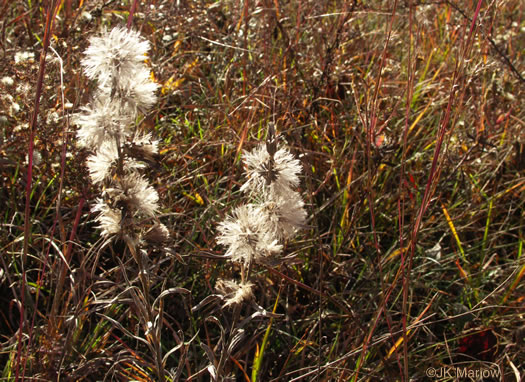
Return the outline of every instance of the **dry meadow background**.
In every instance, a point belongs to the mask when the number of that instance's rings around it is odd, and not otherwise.
[[[525,377],[525,257],[523,253],[525,213],[525,3],[518,0],[473,1],[263,0],[190,1],[0,0],[0,250],[0,364],[3,380],[52,381],[106,381],[212,380],[209,365],[221,365],[220,381],[427,381],[426,369],[459,366],[475,370],[500,370],[506,381],[519,381]],[[71,115],[90,100],[94,86],[81,71],[80,61],[92,35],[129,21],[152,44],[147,63],[158,85],[158,103],[137,123],[160,140],[159,158],[147,174],[160,195],[161,221],[170,229],[170,242],[148,250],[147,272],[151,284],[144,299],[155,302],[157,336],[153,337],[141,320],[137,266],[120,243],[102,247],[91,207],[100,190],[92,185],[84,163],[88,153],[77,146]],[[265,139],[270,121],[303,167],[300,189],[308,214],[307,228],[285,246],[284,257],[254,268],[254,298],[237,309],[223,308],[214,286],[219,278],[238,278],[238,269],[222,257],[225,249],[216,243],[217,225],[244,199],[239,187],[244,180],[242,153]]]

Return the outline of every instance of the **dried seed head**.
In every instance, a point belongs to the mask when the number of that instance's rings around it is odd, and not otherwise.
[[[101,35],[90,38],[90,45],[85,52],[85,57],[81,62],[86,74],[89,78],[98,80],[100,87],[109,86],[114,81],[129,80],[133,79],[134,74],[142,69],[150,45],[148,41],[141,38],[139,32],[131,30],[129,31],[123,27],[117,27],[109,31],[103,31]]]
[[[159,223],[155,223],[146,233],[143,239],[150,243],[158,245],[162,244],[168,241],[170,236],[168,230],[164,224]]]
[[[281,195],[286,195],[292,189],[299,185],[299,178],[298,176],[302,169],[300,162],[285,148],[281,148],[275,152],[273,159],[269,154],[265,145],[261,144],[250,152],[244,152],[244,161],[248,178],[246,182],[241,188],[242,191],[247,192],[253,195],[261,194],[261,191],[266,192],[272,191]]]
[[[225,301],[224,307],[226,307],[239,304],[253,296],[253,283],[249,282],[245,282],[237,283],[233,281],[219,279],[216,284],[216,288],[219,293],[224,297]]]
[[[108,97],[103,96],[98,98],[91,104],[81,108],[82,111],[74,116],[73,123],[80,127],[77,133],[80,145],[95,150],[99,149],[102,144],[106,141],[116,141],[123,142],[131,133],[130,127],[133,120],[133,116],[119,100],[115,100]]]
[[[268,224],[273,235],[280,240],[289,239],[293,237],[299,230],[306,227],[306,218],[307,214],[304,208],[304,203],[301,196],[298,192],[290,190],[286,196],[280,195],[272,195],[260,205],[268,218]]]
[[[106,236],[105,237],[121,233],[121,225],[122,215],[121,211],[117,209],[111,208],[103,201],[98,198],[96,203],[92,209],[93,212],[100,212],[96,219],[99,224],[98,228],[102,230],[102,236]]]
[[[138,174],[132,172],[116,182],[113,186],[105,190],[105,194],[119,206],[127,208],[127,212],[133,215],[137,214],[148,217],[154,217],[159,207],[158,204],[158,196],[157,192],[153,187],[149,185],[148,181]]]
[[[226,255],[231,257],[232,261],[248,264],[254,261],[256,262],[266,256],[279,253],[282,249],[282,244],[281,246],[270,230],[267,217],[261,209],[254,205],[249,204],[240,206],[234,210],[232,216],[219,224],[218,229],[220,233],[217,242],[228,247]]]

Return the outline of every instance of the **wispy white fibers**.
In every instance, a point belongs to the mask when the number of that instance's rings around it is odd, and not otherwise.
[[[156,161],[156,157],[158,153],[158,140],[154,139],[151,134],[139,132],[137,131],[133,136],[131,145],[126,147],[126,153],[131,156],[139,160],[146,161],[144,162],[152,163]]]
[[[300,194],[290,189],[285,195],[270,195],[260,206],[267,217],[267,225],[274,236],[280,240],[285,240],[290,239],[301,229],[305,227],[307,214],[304,208],[304,203]]]
[[[104,141],[97,152],[87,158],[87,166],[89,170],[91,179],[94,184],[102,183],[105,180],[110,181],[117,166],[119,156],[117,146],[114,141]],[[123,169],[126,174],[145,167],[145,164],[131,158],[127,158],[123,162]]]
[[[248,178],[246,182],[241,188],[241,190],[253,194],[260,194],[263,189],[266,193],[270,191],[280,195],[286,194],[290,190],[299,185],[299,179],[298,175],[302,172],[302,168],[299,160],[294,158],[292,154],[287,150],[283,148],[278,149],[272,159],[265,144],[261,143],[256,148],[249,152],[245,151],[243,156],[243,160],[246,167],[245,171]]]
[[[151,155],[158,153],[158,140],[154,139],[150,133],[135,132],[132,140],[135,145],[142,147],[143,150],[147,152]]]
[[[141,216],[154,217],[159,208],[158,203],[158,192],[151,186],[150,186],[147,180],[139,174],[133,172],[126,175],[120,179],[115,181],[112,186],[105,189],[104,193],[108,195],[110,200],[118,205],[126,208],[128,213],[137,214]]]
[[[103,32],[101,36],[90,38],[90,45],[86,51],[82,64],[86,74],[90,79],[97,80],[99,89],[97,95],[97,99],[116,98],[120,100],[121,107],[131,112],[138,110],[144,112],[155,104],[156,100],[155,92],[159,86],[150,80],[150,72],[144,65],[146,54],[149,49],[149,42],[141,38],[138,32],[128,31],[124,28],[117,27],[108,32]]]
[[[267,219],[267,227],[278,240],[286,240],[294,236],[298,230],[304,228],[306,220],[306,212],[304,208],[304,203],[300,194],[295,189],[299,184],[299,175],[302,169],[301,163],[286,148],[282,147],[277,150],[275,141],[265,143],[261,143],[251,151],[245,151],[243,157],[247,179],[241,190],[246,192],[257,200]]]
[[[95,154],[89,156],[87,160],[87,164],[92,182],[96,184],[101,183],[108,177],[111,177],[111,169],[115,167],[118,159],[118,151],[116,143],[113,141],[104,141]]]
[[[284,147],[278,148],[273,125],[269,125],[267,142],[260,144],[251,151],[244,151],[243,158],[247,179],[241,189],[252,199],[251,203],[241,205],[233,210],[232,214],[218,225],[217,243],[226,246],[226,255],[234,262],[240,264],[242,281],[238,283],[232,281],[218,280],[216,288],[225,298],[224,307],[239,304],[252,296],[252,284],[249,280],[251,264],[264,262],[265,258],[281,254],[285,241],[291,239],[300,229],[305,228],[307,215],[301,195],[295,189],[299,184],[299,178],[302,168],[301,163]]]
[[[158,88],[157,84],[150,80],[150,71],[143,67],[135,72],[132,77],[127,77],[121,76],[120,80],[118,81],[116,91],[130,109],[137,109],[143,112],[147,110],[155,104],[157,99],[155,92]],[[106,92],[110,91],[106,88],[102,89]]]
[[[96,204],[92,207],[92,211],[98,214],[96,220],[99,224],[98,228],[101,229],[102,236],[109,236],[114,235],[119,233],[121,229],[122,212],[118,209],[109,207],[106,202],[101,199],[97,199]]]
[[[249,264],[253,261],[257,261],[266,256],[279,253],[282,249],[282,245],[279,244],[277,239],[270,233],[267,217],[258,206],[249,204],[240,206],[233,210],[232,215],[218,225],[219,236],[217,242],[228,247],[226,255],[231,257],[231,261]]]
[[[147,134],[136,132],[131,138],[130,144],[125,147],[125,152],[120,155],[124,155],[123,166],[124,173],[129,173],[146,167],[144,162],[155,162],[154,156],[158,153],[158,141],[152,138],[151,134]],[[92,182],[95,184],[101,183],[105,180],[112,177],[111,171],[116,169],[119,156],[117,145],[114,140],[105,140],[100,146],[96,153],[88,157],[87,164]]]
[[[131,126],[134,115],[125,108],[120,100],[103,97],[95,100],[90,104],[81,108],[81,113],[76,114],[73,121],[79,128],[77,135],[80,145],[93,150],[97,150],[105,141],[116,140],[123,142],[131,133]]]
[[[148,133],[138,131],[135,123],[139,112],[144,113],[156,103],[156,92],[158,85],[151,80],[149,71],[145,65],[146,57],[150,44],[135,31],[129,31],[121,27],[117,27],[109,31],[105,30],[98,36],[92,37],[81,62],[86,75],[98,85],[92,102],[75,115],[74,121],[79,128],[77,134],[80,145],[89,149],[93,153],[88,157],[87,164],[92,182],[102,186],[101,197],[92,210],[98,214],[96,219],[103,236],[122,236],[129,244],[138,245],[146,237],[158,243],[164,242],[167,237],[167,229],[156,219],[159,197],[157,192],[140,172],[147,166],[155,161],[158,151],[158,142]],[[153,220],[153,228],[148,222]]]
[[[149,42],[141,38],[139,32],[131,30],[129,31],[123,27],[116,27],[109,32],[104,31],[101,36],[94,36],[89,39],[90,45],[85,52],[85,57],[81,62],[86,75],[91,79],[96,79],[99,83],[99,87],[112,86],[111,82],[119,83],[122,79],[130,79],[143,68],[143,64],[150,46]]]
[[[244,282],[238,283],[234,281],[228,280],[219,279],[216,284],[215,287],[219,293],[223,296],[225,301],[224,306],[225,307],[232,305],[237,305],[248,299],[252,297],[253,293],[252,289],[254,284],[250,282]]]

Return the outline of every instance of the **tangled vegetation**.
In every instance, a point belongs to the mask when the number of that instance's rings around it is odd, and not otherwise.
[[[260,0],[179,1],[159,0],[1,0],[0,5],[0,204],[2,211],[0,238],[0,362],[3,380],[232,381],[400,381],[455,380],[457,373],[476,373],[485,380],[521,380],[525,374],[525,258],[523,254],[525,211],[525,22],[523,1]],[[118,87],[105,62],[86,60],[93,37],[115,29],[140,41],[142,58],[125,84]],[[137,132],[111,136],[117,143],[104,168],[93,167],[92,137],[81,128],[97,129],[88,112],[102,93],[107,99],[127,93],[125,119],[108,106],[101,118],[133,125]],[[141,186],[123,187],[130,174]],[[130,101],[140,90],[146,93],[144,101]]]

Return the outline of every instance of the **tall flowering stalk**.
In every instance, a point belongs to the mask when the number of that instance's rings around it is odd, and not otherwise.
[[[150,73],[145,64],[146,54],[149,49],[149,42],[141,38],[138,32],[118,27],[90,39],[90,44],[81,63],[88,78],[96,81],[97,85],[93,101],[82,110],[74,119],[79,128],[77,134],[79,144],[92,152],[87,161],[91,181],[103,189],[92,210],[98,214],[96,219],[104,237],[123,239],[134,252],[148,239],[161,240],[167,239],[167,229],[155,220],[158,209],[158,194],[140,172],[157,154],[157,141],[152,138],[151,134],[141,132],[137,129],[136,121],[140,113],[145,113],[155,102],[157,85],[150,80]],[[152,220],[155,224],[145,224]]]
[[[150,80],[150,73],[145,64],[146,54],[149,49],[149,42],[141,38],[138,32],[118,27],[90,39],[90,44],[81,63],[87,76],[98,84],[92,102],[83,108],[74,118],[79,128],[77,135],[79,144],[92,152],[86,162],[92,183],[101,187],[101,193],[92,209],[97,215],[96,220],[107,245],[113,240],[122,240],[137,263],[142,290],[138,293],[133,287],[129,289],[144,330],[147,342],[156,362],[156,372],[159,380],[165,380],[161,344],[162,313],[150,299],[149,275],[146,269],[145,247],[151,243],[160,244],[168,239],[168,229],[157,220],[159,195],[141,172],[149,163],[154,162],[158,154],[158,143],[151,135],[138,129],[137,122],[140,114],[144,114],[155,102],[157,85]]]
[[[247,179],[241,189],[252,201],[234,209],[231,215],[218,225],[219,236],[216,241],[227,248],[226,253],[230,260],[241,265],[241,282],[237,284],[231,281],[220,280],[217,285],[217,289],[225,296],[225,306],[238,304],[252,295],[252,284],[249,280],[249,272],[253,263],[264,263],[267,257],[277,256],[282,252],[284,242],[292,238],[299,230],[305,226],[306,213],[301,195],[295,190],[299,184],[299,175],[302,169],[300,162],[284,147],[280,147],[276,138],[274,127],[270,123],[266,142],[260,144],[251,151],[245,151],[243,157]]]
[[[239,266],[241,273],[241,282],[230,280],[218,280],[215,287],[222,297],[225,307],[233,307],[233,314],[228,339],[221,325],[221,342],[223,346],[219,350],[219,356],[215,357],[211,352],[207,352],[211,362],[208,368],[213,380],[222,380],[225,365],[235,347],[243,339],[245,322],[239,320],[243,302],[253,297],[253,289],[254,284],[251,280],[251,270],[254,264],[269,264],[269,258],[275,258],[282,253],[285,242],[295,236],[300,229],[305,227],[306,213],[301,195],[296,189],[299,184],[299,175],[302,169],[300,162],[283,146],[279,144],[275,136],[274,125],[269,124],[266,143],[261,143],[252,150],[243,152],[246,180],[241,189],[247,196],[248,203],[236,207],[228,217],[217,226],[218,232],[217,242],[226,247],[226,254],[231,261]],[[264,344],[262,345],[261,352],[257,357],[262,357]],[[253,367],[254,373],[257,374],[257,368]]]

